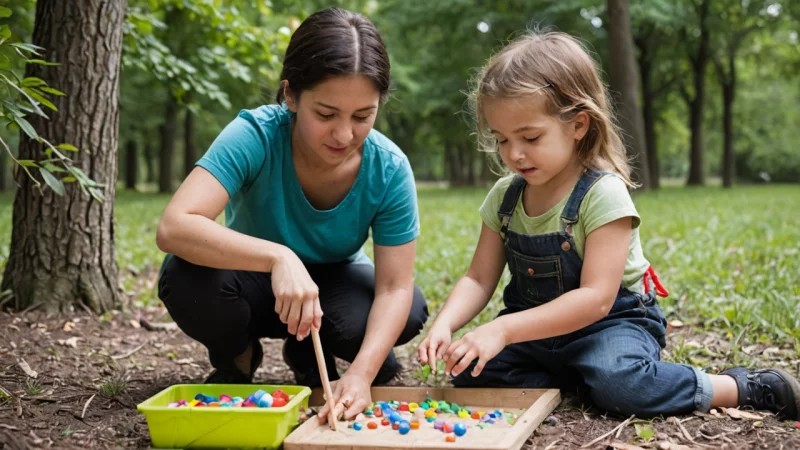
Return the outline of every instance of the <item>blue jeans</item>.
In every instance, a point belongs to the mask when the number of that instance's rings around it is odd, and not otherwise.
[[[651,319],[622,318],[602,321],[568,335],[536,341],[530,341],[509,345],[487,364],[478,377],[471,377],[472,365],[451,381],[458,387],[476,387],[483,386],[498,387],[578,389],[587,392],[598,407],[618,415],[646,418],[662,415],[688,414],[695,410],[709,411],[713,391],[710,376],[690,366],[660,361],[661,345],[651,332],[659,332]]]

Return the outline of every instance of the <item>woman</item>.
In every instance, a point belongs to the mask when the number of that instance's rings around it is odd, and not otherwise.
[[[159,282],[159,295],[181,330],[207,347],[213,370],[206,383],[249,383],[262,360],[261,337],[285,338],[283,356],[300,385],[317,386],[321,383],[310,335],[311,326],[319,328],[330,379],[337,380],[333,385],[337,416],[352,417],[370,404],[369,385],[388,382],[400,368],[391,347],[407,342],[419,333],[428,316],[425,300],[413,281],[413,266],[419,225],[414,178],[407,158],[389,139],[372,129],[378,109],[389,90],[389,60],[380,34],[368,19],[333,7],[313,14],[295,31],[286,50],[277,104],[242,111],[221,133],[172,198],[159,223],[156,242],[166,255]],[[375,266],[361,250],[371,229],[374,246]],[[348,370],[339,379],[333,356],[352,362]],[[214,222],[225,208],[226,227]]]

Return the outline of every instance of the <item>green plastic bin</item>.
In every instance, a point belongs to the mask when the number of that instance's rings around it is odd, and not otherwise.
[[[298,424],[300,414],[307,409],[311,391],[308,387],[298,386],[203,384],[199,385],[183,384],[171,386],[138,405],[137,409],[146,417],[153,446],[159,448],[185,448],[194,447],[217,448],[256,448],[277,449]],[[245,398],[260,389],[270,394],[279,389],[292,397],[287,405],[277,408],[247,408],[191,407],[169,408],[168,404],[182,399],[190,402],[198,393],[218,397],[223,394]]]

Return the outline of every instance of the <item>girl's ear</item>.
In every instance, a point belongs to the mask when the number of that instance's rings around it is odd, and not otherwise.
[[[574,137],[576,141],[580,141],[585,136],[588,131],[591,120],[589,116],[585,111],[582,111],[577,114],[573,120],[574,127]]]
[[[288,107],[292,112],[297,113],[297,104],[296,99],[292,90],[289,86],[288,80],[281,80],[281,88],[283,89],[285,101]]]

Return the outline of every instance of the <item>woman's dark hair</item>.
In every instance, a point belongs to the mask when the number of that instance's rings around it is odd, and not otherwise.
[[[364,16],[338,8],[332,7],[317,12],[308,17],[293,34],[284,57],[280,80],[288,80],[289,88],[298,96],[305,90],[331,76],[344,75],[363,75],[373,82],[380,95],[381,102],[385,100],[388,94],[390,82],[390,64],[383,40],[374,24]],[[284,101],[284,90],[282,86],[277,91],[277,103]]]

